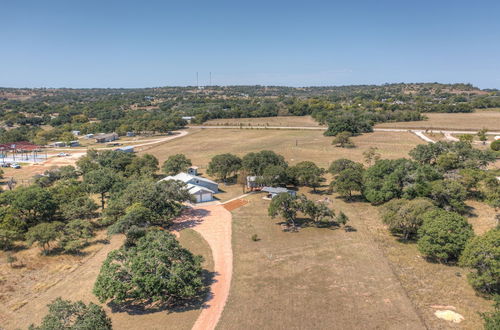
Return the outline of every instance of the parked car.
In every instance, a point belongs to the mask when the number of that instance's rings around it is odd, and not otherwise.
[[[65,157],[70,155],[67,153],[62,152],[57,155],[59,157]]]
[[[20,169],[21,167],[18,163],[14,163],[10,165],[10,167],[16,169]]]

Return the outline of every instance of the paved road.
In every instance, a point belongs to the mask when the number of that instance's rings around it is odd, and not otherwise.
[[[213,129],[272,129],[295,130],[318,130],[323,131],[327,129],[325,126],[309,127],[276,126],[216,126],[193,126],[190,128]],[[478,131],[470,130],[433,130],[413,129],[391,128],[374,128],[374,132],[418,132],[452,134],[474,134]],[[494,132],[490,131],[485,134],[494,135],[500,135],[500,131]]]

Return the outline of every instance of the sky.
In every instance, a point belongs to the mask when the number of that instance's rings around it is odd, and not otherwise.
[[[0,87],[66,87],[70,88],[117,87],[195,86],[197,71],[200,85],[208,85],[211,71],[212,85],[263,85],[316,86],[412,82],[471,83],[481,88],[500,88],[500,0],[432,0],[317,1],[313,0],[191,1],[39,0],[8,1],[0,0]]]

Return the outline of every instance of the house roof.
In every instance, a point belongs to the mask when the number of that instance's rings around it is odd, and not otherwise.
[[[210,192],[214,194],[216,192],[208,188],[191,184],[187,184],[187,188],[190,193],[193,194],[194,194],[201,191],[202,192]]]
[[[162,179],[163,180],[178,180],[187,183],[191,180],[194,179],[205,182],[217,185],[217,183],[209,179],[198,176],[194,176],[187,173],[182,172],[178,174],[173,176],[168,176]]]
[[[286,188],[280,187],[263,187],[261,190],[261,191],[278,194],[281,193],[285,193],[290,191]]]

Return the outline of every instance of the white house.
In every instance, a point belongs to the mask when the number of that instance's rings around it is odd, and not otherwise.
[[[175,180],[179,181],[184,182],[187,186],[188,191],[195,197],[197,203],[204,202],[212,201],[214,199],[213,195],[219,192],[217,183],[211,180],[202,177],[191,175],[187,173],[180,173],[174,176],[168,176],[162,179],[162,181]]]

